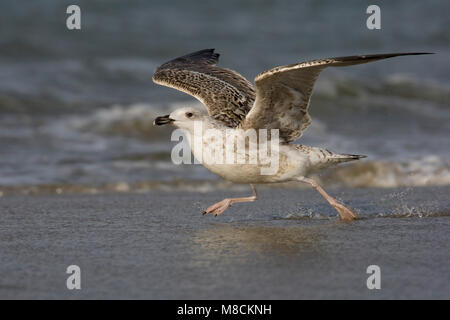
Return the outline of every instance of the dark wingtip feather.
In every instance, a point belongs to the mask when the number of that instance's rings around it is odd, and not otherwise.
[[[387,58],[401,56],[416,55],[420,55],[433,54],[435,53],[425,52],[407,52],[403,53],[393,53],[383,54],[379,54],[379,55],[382,59],[384,55],[385,58]],[[376,56],[378,55],[373,55]]]
[[[218,53],[214,53],[214,49],[205,49],[197,51],[182,56],[171,61],[172,62],[178,62],[185,61],[201,63],[212,64],[216,64],[220,55]]]
[[[415,52],[411,53],[407,53],[407,54],[414,55],[419,55],[432,54],[436,54],[433,52]]]
[[[202,50],[196,51],[179,57],[169,61],[161,65],[158,69],[159,70],[167,68],[174,67],[186,64],[198,64],[217,65],[220,54],[214,52],[215,49],[204,49]]]
[[[359,64],[386,59],[401,56],[417,55],[434,54],[429,52],[407,52],[403,53],[393,53],[377,54],[373,54],[353,56],[349,56],[332,58],[335,62],[333,66],[339,67]]]
[[[207,59],[216,58],[220,55],[218,53],[214,53],[215,49],[213,48],[211,49],[205,49],[193,52],[185,55],[179,58],[182,58],[194,60],[200,59]]]

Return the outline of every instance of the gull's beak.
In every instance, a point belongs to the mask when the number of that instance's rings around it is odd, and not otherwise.
[[[168,124],[173,122],[174,120],[169,117],[169,115],[164,115],[166,116],[161,116],[156,118],[153,123],[155,125],[159,125],[157,126]]]

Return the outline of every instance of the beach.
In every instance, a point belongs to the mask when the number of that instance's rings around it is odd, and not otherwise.
[[[329,192],[359,211],[360,219],[349,223],[339,221],[336,212],[313,190],[261,188],[259,201],[234,206],[218,217],[202,216],[202,209],[226,196],[239,196],[242,192],[213,191],[200,193],[183,191],[166,192],[83,194],[54,195],[50,194],[28,196],[14,195],[0,197],[0,239],[2,246],[0,253],[0,299],[9,299],[248,299],[450,299],[449,263],[450,259],[450,210],[449,187],[425,187],[427,188],[359,189],[332,188]],[[81,290],[67,290],[66,285],[66,267],[77,264],[81,270]],[[378,265],[381,270],[381,289],[369,290],[366,285],[368,265]]]
[[[366,27],[368,3],[330,1],[254,1],[230,0],[225,2],[149,1],[77,1],[81,11],[81,30],[69,30],[66,24],[68,3],[54,0],[26,1],[1,0],[0,5],[0,285],[0,299],[432,299],[450,299],[450,219],[450,64],[449,1],[412,2],[404,0],[379,2],[382,29],[373,30]],[[339,221],[337,213],[319,194],[307,185],[258,186],[259,201],[235,205],[218,217],[202,216],[203,209],[227,197],[251,196],[251,187],[225,182],[200,165],[175,164],[171,155],[180,140],[170,139],[175,127],[153,125],[155,118],[187,106],[207,112],[202,104],[191,96],[152,82],[154,71],[165,62],[188,53],[213,47],[220,56],[217,66],[234,70],[253,83],[258,74],[276,67],[322,58],[401,52],[426,52],[435,54],[398,57],[363,65],[325,69],[316,81],[310,103],[311,124],[294,143],[326,149],[338,154],[363,155],[368,157],[311,175],[328,193],[359,213],[359,219],[349,223]],[[67,290],[68,268],[74,264],[81,269],[81,290]],[[376,264],[381,270],[381,289],[367,289],[368,267]]]

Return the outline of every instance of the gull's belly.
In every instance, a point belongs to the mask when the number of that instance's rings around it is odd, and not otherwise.
[[[298,157],[292,158],[290,154],[280,153],[280,156],[278,164],[273,171],[269,174],[262,172],[262,168],[269,168],[268,165],[261,166],[256,164],[203,164],[207,169],[226,180],[237,183],[253,183],[258,184],[282,182],[291,180],[294,178],[305,174],[306,167],[304,161]]]
[[[197,145],[192,146],[193,138],[188,134],[190,146],[195,158],[204,166],[212,172],[226,180],[237,183],[253,183],[257,184],[281,182],[289,181],[296,177],[304,175],[309,165],[308,157],[294,145],[279,145],[279,150],[273,154],[272,150],[263,161],[260,157],[260,151],[258,145],[253,144],[245,145],[244,156],[245,161],[242,163],[227,163],[225,155],[221,159],[221,163],[208,163],[207,159],[204,155],[207,143],[214,144],[206,139],[198,139],[197,143],[202,143],[202,148]],[[233,159],[237,159],[236,150],[232,139],[232,143],[229,149],[234,151]],[[258,155],[256,161],[252,163],[250,159],[256,160],[250,155]],[[218,152],[223,152],[221,148]],[[206,161],[198,160],[201,159]]]
[[[219,164],[207,165],[203,164],[207,169],[221,177],[226,180],[237,183],[266,183],[275,182],[276,177],[273,175],[261,175],[261,169],[258,165],[246,164]]]

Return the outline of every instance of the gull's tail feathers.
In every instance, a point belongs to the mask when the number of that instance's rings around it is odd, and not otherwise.
[[[332,162],[337,163],[353,161],[368,157],[366,155],[362,155],[346,154],[332,154],[329,158]]]
[[[351,161],[352,160],[358,160],[362,158],[367,158],[367,156],[366,155],[362,155],[344,154],[335,154],[335,157],[339,159],[347,159]]]
[[[311,170],[319,169],[323,169],[340,163],[358,160],[368,157],[364,155],[348,154],[341,154],[335,153],[326,149],[316,147],[312,147],[303,145],[291,145],[309,159],[309,165]]]

